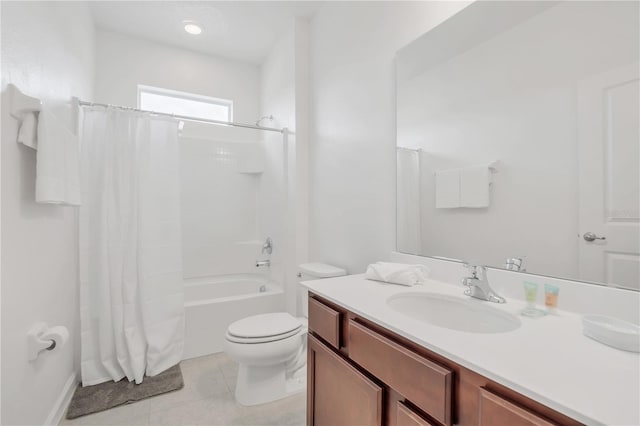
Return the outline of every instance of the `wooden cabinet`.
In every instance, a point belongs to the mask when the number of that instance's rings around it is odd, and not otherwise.
[[[341,337],[341,316],[339,312],[320,302],[310,297],[308,304],[309,318],[309,328],[314,330],[315,333],[336,349],[340,349]]]
[[[308,425],[321,426],[343,426],[366,425],[378,426],[382,425],[382,415],[383,389],[360,372],[346,360],[311,335],[308,338],[308,392],[307,411]]]
[[[353,320],[349,320],[349,358],[388,385],[444,425],[452,425],[452,386],[453,372],[449,369],[433,362],[358,323]]]
[[[367,426],[371,425],[406,426],[444,425],[519,426],[580,425],[580,423],[516,392],[463,367],[339,306],[312,294],[309,303],[308,375],[307,425],[348,426]]]
[[[486,389],[482,388],[479,390],[480,398],[479,426],[486,426],[507,425],[514,426],[551,426],[555,425],[541,416],[531,411],[517,405],[498,395]]]
[[[396,426],[437,426],[437,424],[429,421],[425,419],[420,415],[402,402],[397,401],[396,406]]]

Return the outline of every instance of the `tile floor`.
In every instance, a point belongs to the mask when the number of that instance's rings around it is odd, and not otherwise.
[[[105,411],[71,420],[63,419],[61,426],[101,425],[106,426],[202,425],[239,426],[296,426],[305,424],[306,397],[304,392],[276,402],[250,407],[244,407],[236,403],[233,395],[237,374],[237,364],[223,353],[183,361],[181,365],[185,386],[180,390]]]

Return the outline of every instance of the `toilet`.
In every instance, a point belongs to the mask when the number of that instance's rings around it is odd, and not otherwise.
[[[278,312],[251,316],[237,321],[228,326],[225,338],[225,351],[229,357],[239,363],[239,367],[235,393],[236,400],[243,405],[248,406],[266,403],[286,397],[302,391],[306,388],[306,348],[308,307],[307,303],[308,293],[306,289],[298,285],[298,293],[301,306],[302,317],[297,318],[286,312]],[[304,281],[342,276],[346,275],[346,270],[329,265],[320,263],[299,264],[300,281]]]

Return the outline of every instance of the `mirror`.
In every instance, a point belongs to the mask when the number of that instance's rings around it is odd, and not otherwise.
[[[397,52],[397,250],[401,252],[464,261],[538,274],[640,290],[640,115],[639,100],[640,4],[636,2],[585,1],[581,2],[476,2]]]

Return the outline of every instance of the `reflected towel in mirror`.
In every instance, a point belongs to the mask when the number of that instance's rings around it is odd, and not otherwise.
[[[452,169],[448,170],[443,170],[435,172],[436,200],[435,204],[437,209],[456,208],[460,207],[460,173],[459,169]]]
[[[490,199],[489,191],[490,185],[490,168],[486,165],[469,167],[460,169],[460,207],[473,208],[484,208],[489,207]]]

